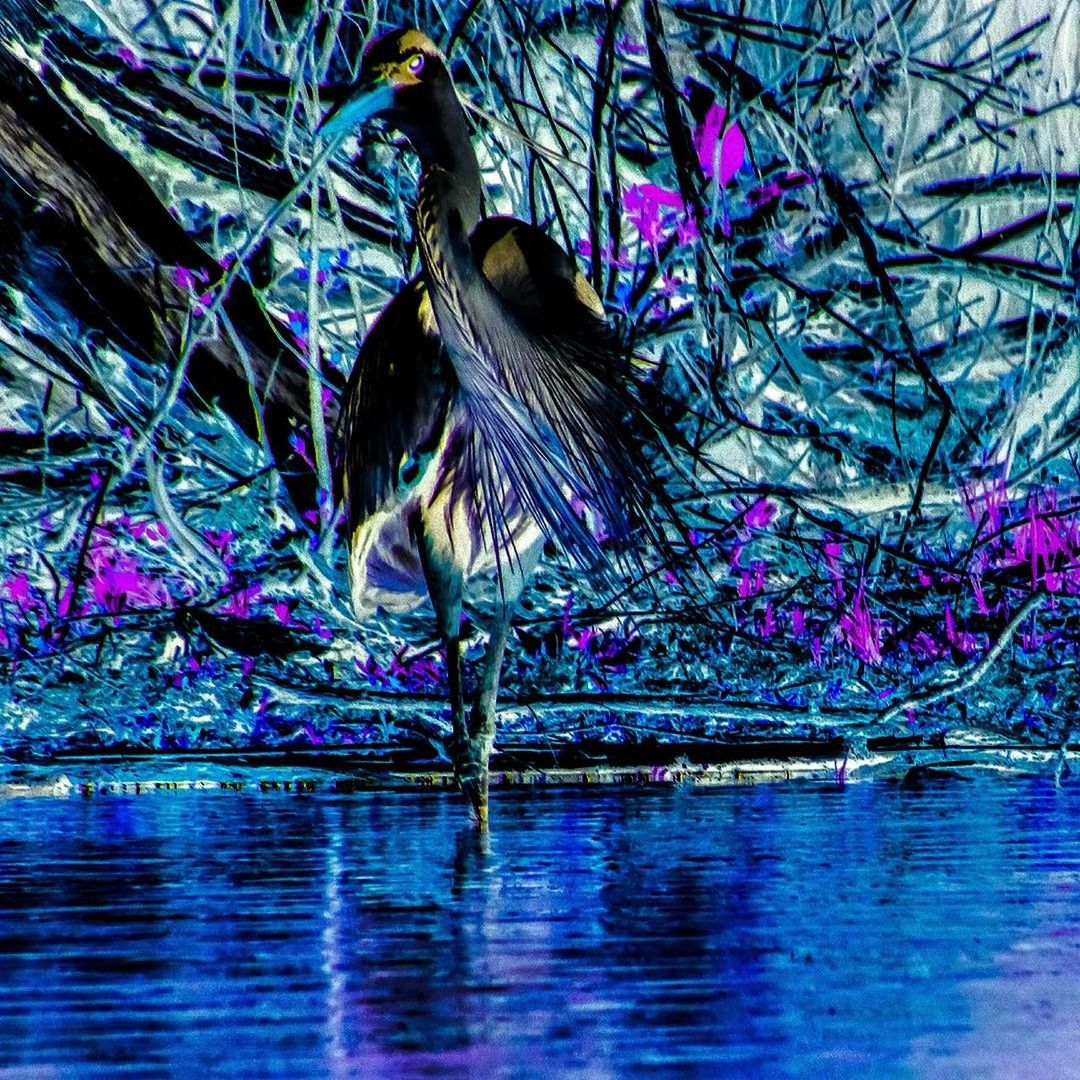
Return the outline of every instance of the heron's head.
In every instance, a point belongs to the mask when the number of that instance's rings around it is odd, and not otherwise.
[[[427,130],[437,130],[448,108],[459,107],[449,73],[436,45],[424,33],[412,28],[402,28],[388,32],[370,41],[364,51],[359,78],[349,94],[326,115],[319,130],[330,139],[341,138],[371,118],[380,117],[418,143]]]

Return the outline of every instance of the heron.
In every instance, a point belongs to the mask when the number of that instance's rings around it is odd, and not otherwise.
[[[625,348],[607,320],[603,305],[572,257],[539,227],[507,216],[485,216],[483,179],[464,110],[445,60],[430,38],[415,28],[399,28],[375,38],[364,49],[357,81],[320,123],[320,133],[334,145],[375,117],[405,136],[421,165],[413,223],[420,269],[389,302],[366,334],[354,362],[341,407],[339,467],[348,533],[351,598],[357,618],[409,612],[430,598],[446,663],[451,724],[446,750],[475,824],[487,828],[489,775],[500,674],[515,607],[547,540],[557,543],[579,567],[602,573],[612,565],[606,549],[625,550],[652,503],[653,478],[642,444],[650,428]],[[487,646],[473,693],[463,686],[461,629],[463,608],[487,611]]]

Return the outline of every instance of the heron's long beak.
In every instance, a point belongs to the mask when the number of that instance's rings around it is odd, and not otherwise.
[[[333,142],[343,138],[367,120],[388,108],[392,102],[394,94],[393,87],[382,78],[373,78],[362,81],[324,116],[317,130],[327,140]]]

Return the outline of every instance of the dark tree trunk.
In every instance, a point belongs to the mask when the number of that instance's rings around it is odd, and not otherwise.
[[[100,335],[141,362],[168,374],[182,356],[181,340],[192,296],[177,280],[177,266],[212,284],[223,274],[220,266],[174,220],[136,168],[58,101],[48,85],[6,49],[0,52],[0,285],[22,292],[43,310],[74,320],[87,336]],[[189,405],[202,410],[216,403],[248,437],[259,439],[260,420],[272,457],[299,511],[316,506],[316,480],[310,468],[290,448],[290,434],[308,423],[308,380],[298,357],[281,343],[289,332],[266,316],[246,280],[235,280],[222,309],[236,336],[222,332],[193,349],[182,394]],[[75,385],[87,393],[108,397],[106,388],[94,385],[93,376],[60,349],[51,354],[64,365]],[[13,315],[9,295],[0,294],[0,318]]]

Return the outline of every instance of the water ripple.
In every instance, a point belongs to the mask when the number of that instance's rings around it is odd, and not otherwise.
[[[199,1069],[238,1075],[417,1076],[959,1076],[1066,1075],[1074,1057],[1067,1031],[1080,1005],[1080,804],[1075,791],[1040,782],[977,781],[912,792],[879,783],[837,793],[805,787],[687,790],[497,792],[490,849],[460,826],[461,808],[452,796],[180,794],[123,798],[9,800],[0,827],[0,1076],[185,1075]]]

